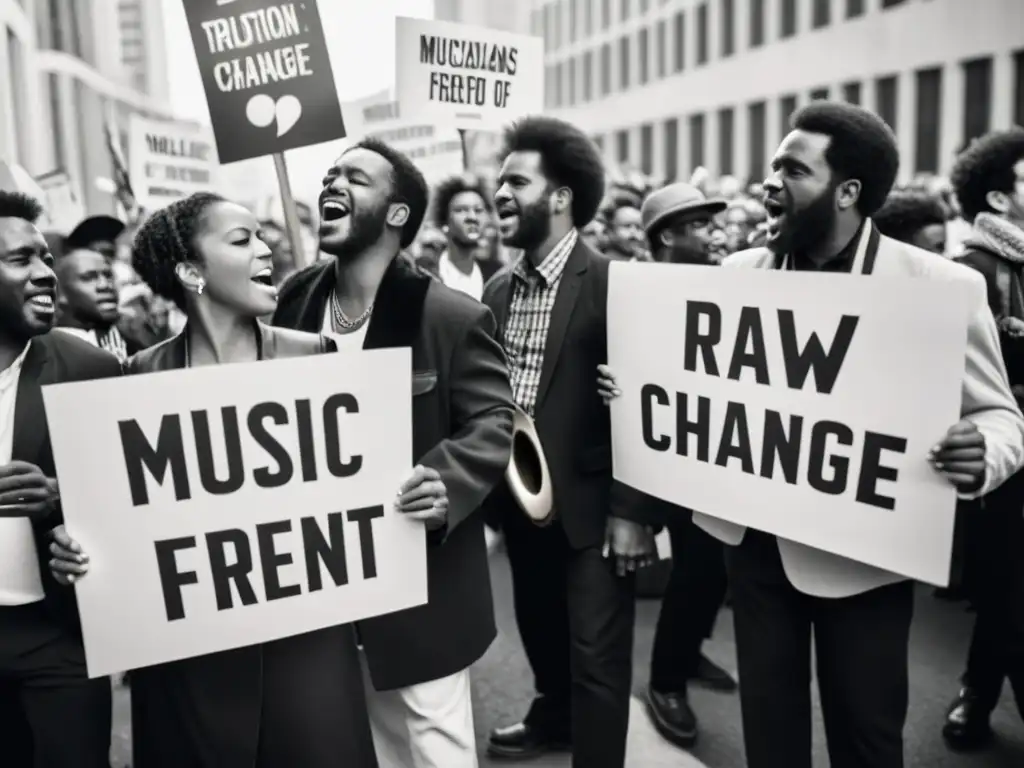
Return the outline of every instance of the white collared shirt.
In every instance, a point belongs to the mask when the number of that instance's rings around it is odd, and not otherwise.
[[[447,250],[441,254],[438,264],[438,275],[444,285],[470,296],[478,301],[482,300],[484,281],[479,264],[474,260],[472,268],[468,275],[460,270],[452,263]]]
[[[33,527],[29,517],[0,517],[0,606],[11,606],[24,605],[41,601],[44,595]],[[12,460],[13,438],[18,386],[22,369],[29,348],[27,344],[25,349],[7,369],[0,372],[0,465],[7,464]]]

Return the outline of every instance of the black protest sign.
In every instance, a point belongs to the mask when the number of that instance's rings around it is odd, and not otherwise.
[[[229,163],[338,139],[346,135],[322,25],[315,0],[284,2],[268,0],[183,0],[207,99],[221,163]]]

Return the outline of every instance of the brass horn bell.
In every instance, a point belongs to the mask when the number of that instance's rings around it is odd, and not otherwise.
[[[544,527],[552,521],[554,510],[552,485],[548,466],[534,421],[525,411],[516,405],[513,420],[513,437],[511,458],[506,471],[506,479],[513,497],[526,515],[534,524]]]

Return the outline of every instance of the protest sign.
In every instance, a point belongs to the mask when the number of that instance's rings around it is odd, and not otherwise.
[[[214,191],[214,174],[216,167],[216,152],[212,141],[201,128],[193,124],[174,121],[154,121],[133,113],[129,126],[129,174],[137,203],[144,208],[155,210],[195,193]]]
[[[285,2],[270,0],[183,0],[213,125],[220,162],[228,163],[342,138],[345,133],[338,96],[316,0]]]
[[[264,642],[424,604],[428,600],[424,527],[393,508],[398,488],[412,470],[411,357],[405,348],[215,366],[45,387],[43,393],[67,528],[90,556],[90,572],[75,585],[90,677]]]
[[[69,234],[86,216],[86,210],[74,187],[71,177],[64,171],[58,170],[36,177],[36,181],[44,193],[46,226],[65,235]]]
[[[396,21],[396,89],[403,116],[415,122],[473,130],[494,130],[528,114],[539,114],[543,109],[543,42],[541,38],[449,22],[399,17]]]
[[[681,506],[930,583],[948,582],[956,491],[927,461],[928,452],[959,419],[971,287],[957,282],[880,276],[838,275],[685,266],[612,263],[608,303],[608,354],[623,395],[612,403],[614,477],[628,485]]]

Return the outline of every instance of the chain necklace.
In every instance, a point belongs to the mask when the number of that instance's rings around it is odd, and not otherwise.
[[[375,302],[371,302],[361,315],[351,321],[345,314],[341,307],[337,291],[332,291],[332,311],[334,324],[338,330],[351,331],[360,327],[369,318],[373,311]]]

